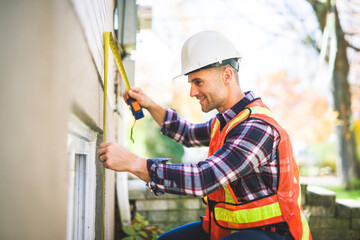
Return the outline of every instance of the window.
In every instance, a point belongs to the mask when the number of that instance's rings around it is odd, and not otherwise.
[[[95,239],[95,217],[96,167],[95,163],[96,159],[96,144],[97,134],[76,117],[72,116],[69,122],[68,144],[69,174],[68,200],[67,221],[67,239],[81,240],[86,239]]]

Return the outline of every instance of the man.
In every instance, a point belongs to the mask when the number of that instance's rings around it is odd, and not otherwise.
[[[133,173],[146,182],[151,191],[156,195],[167,193],[203,197],[207,205],[206,215],[198,222],[188,224],[165,233],[158,239],[228,239],[311,239],[310,231],[301,206],[298,171],[293,157],[291,144],[287,133],[277,122],[268,108],[251,92],[243,93],[240,87],[237,71],[240,55],[231,42],[218,32],[204,31],[191,36],[184,44],[182,50],[182,75],[187,75],[191,85],[190,96],[198,99],[203,113],[215,109],[219,112],[216,117],[203,124],[191,124],[180,118],[174,110],[164,108],[158,105],[139,88],[135,88],[124,94],[124,98],[133,97],[148,111],[161,128],[162,133],[188,147],[199,146],[209,146],[208,158],[196,164],[166,164],[166,159],[145,159],[130,152],[123,147],[113,143],[101,143],[99,150],[99,158],[105,167],[118,171],[127,171]]]

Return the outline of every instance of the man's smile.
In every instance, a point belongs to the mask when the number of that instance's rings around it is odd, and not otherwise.
[[[205,99],[205,97],[201,97],[203,98],[198,98],[199,102],[200,103],[204,101]]]

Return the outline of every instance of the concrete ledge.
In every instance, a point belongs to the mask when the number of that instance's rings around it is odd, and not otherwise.
[[[317,206],[322,205],[320,206],[331,207],[335,207],[335,205],[336,193],[327,189],[315,186],[308,186],[307,188],[306,201],[306,205]]]
[[[337,229],[341,230],[341,229],[345,230],[346,229],[350,229],[350,226],[351,222],[349,218],[345,218],[325,217],[315,217],[311,216],[309,220],[309,223],[311,230],[320,229]]]
[[[311,230],[312,236],[314,240],[318,239],[335,240],[340,240],[338,239],[345,240],[359,240],[359,231],[346,229],[341,230],[337,229],[318,229],[314,230]]]
[[[335,215],[335,208],[333,207],[327,207],[319,205],[315,206],[316,205],[303,205],[304,211],[310,213],[311,217],[323,216],[324,217],[334,217]]]
[[[304,207],[305,204],[307,192],[307,186],[309,185],[305,184],[302,184],[302,183],[300,184],[301,190],[301,203]]]
[[[337,199],[336,202],[336,215],[340,217],[345,217],[360,218],[360,202],[352,199]]]
[[[336,209],[336,216],[341,217],[346,217],[350,219],[350,229],[359,230],[360,230],[360,202],[352,199],[337,199],[336,204],[337,202]],[[359,231],[359,235],[360,237],[360,233]]]

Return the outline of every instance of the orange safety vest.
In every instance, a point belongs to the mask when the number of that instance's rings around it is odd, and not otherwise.
[[[278,188],[275,194],[248,202],[242,203],[238,201],[230,185],[230,184],[208,195],[206,200],[207,204],[206,215],[202,219],[202,225],[204,230],[210,234],[210,240],[217,240],[226,236],[238,230],[253,228],[261,228],[268,225],[283,222],[287,222],[291,234],[296,240],[301,239],[312,239],[309,227],[301,205],[301,198],[299,178],[299,173],[293,156],[291,143],[287,133],[277,122],[273,117],[272,112],[262,103],[261,99],[256,99],[251,103],[225,126],[220,133],[220,122],[215,118],[212,124],[211,137],[208,156],[212,156],[223,145],[228,132],[237,125],[250,118],[254,118],[262,120],[274,127],[280,135],[280,142],[278,146],[277,160],[279,164],[278,171]]]

